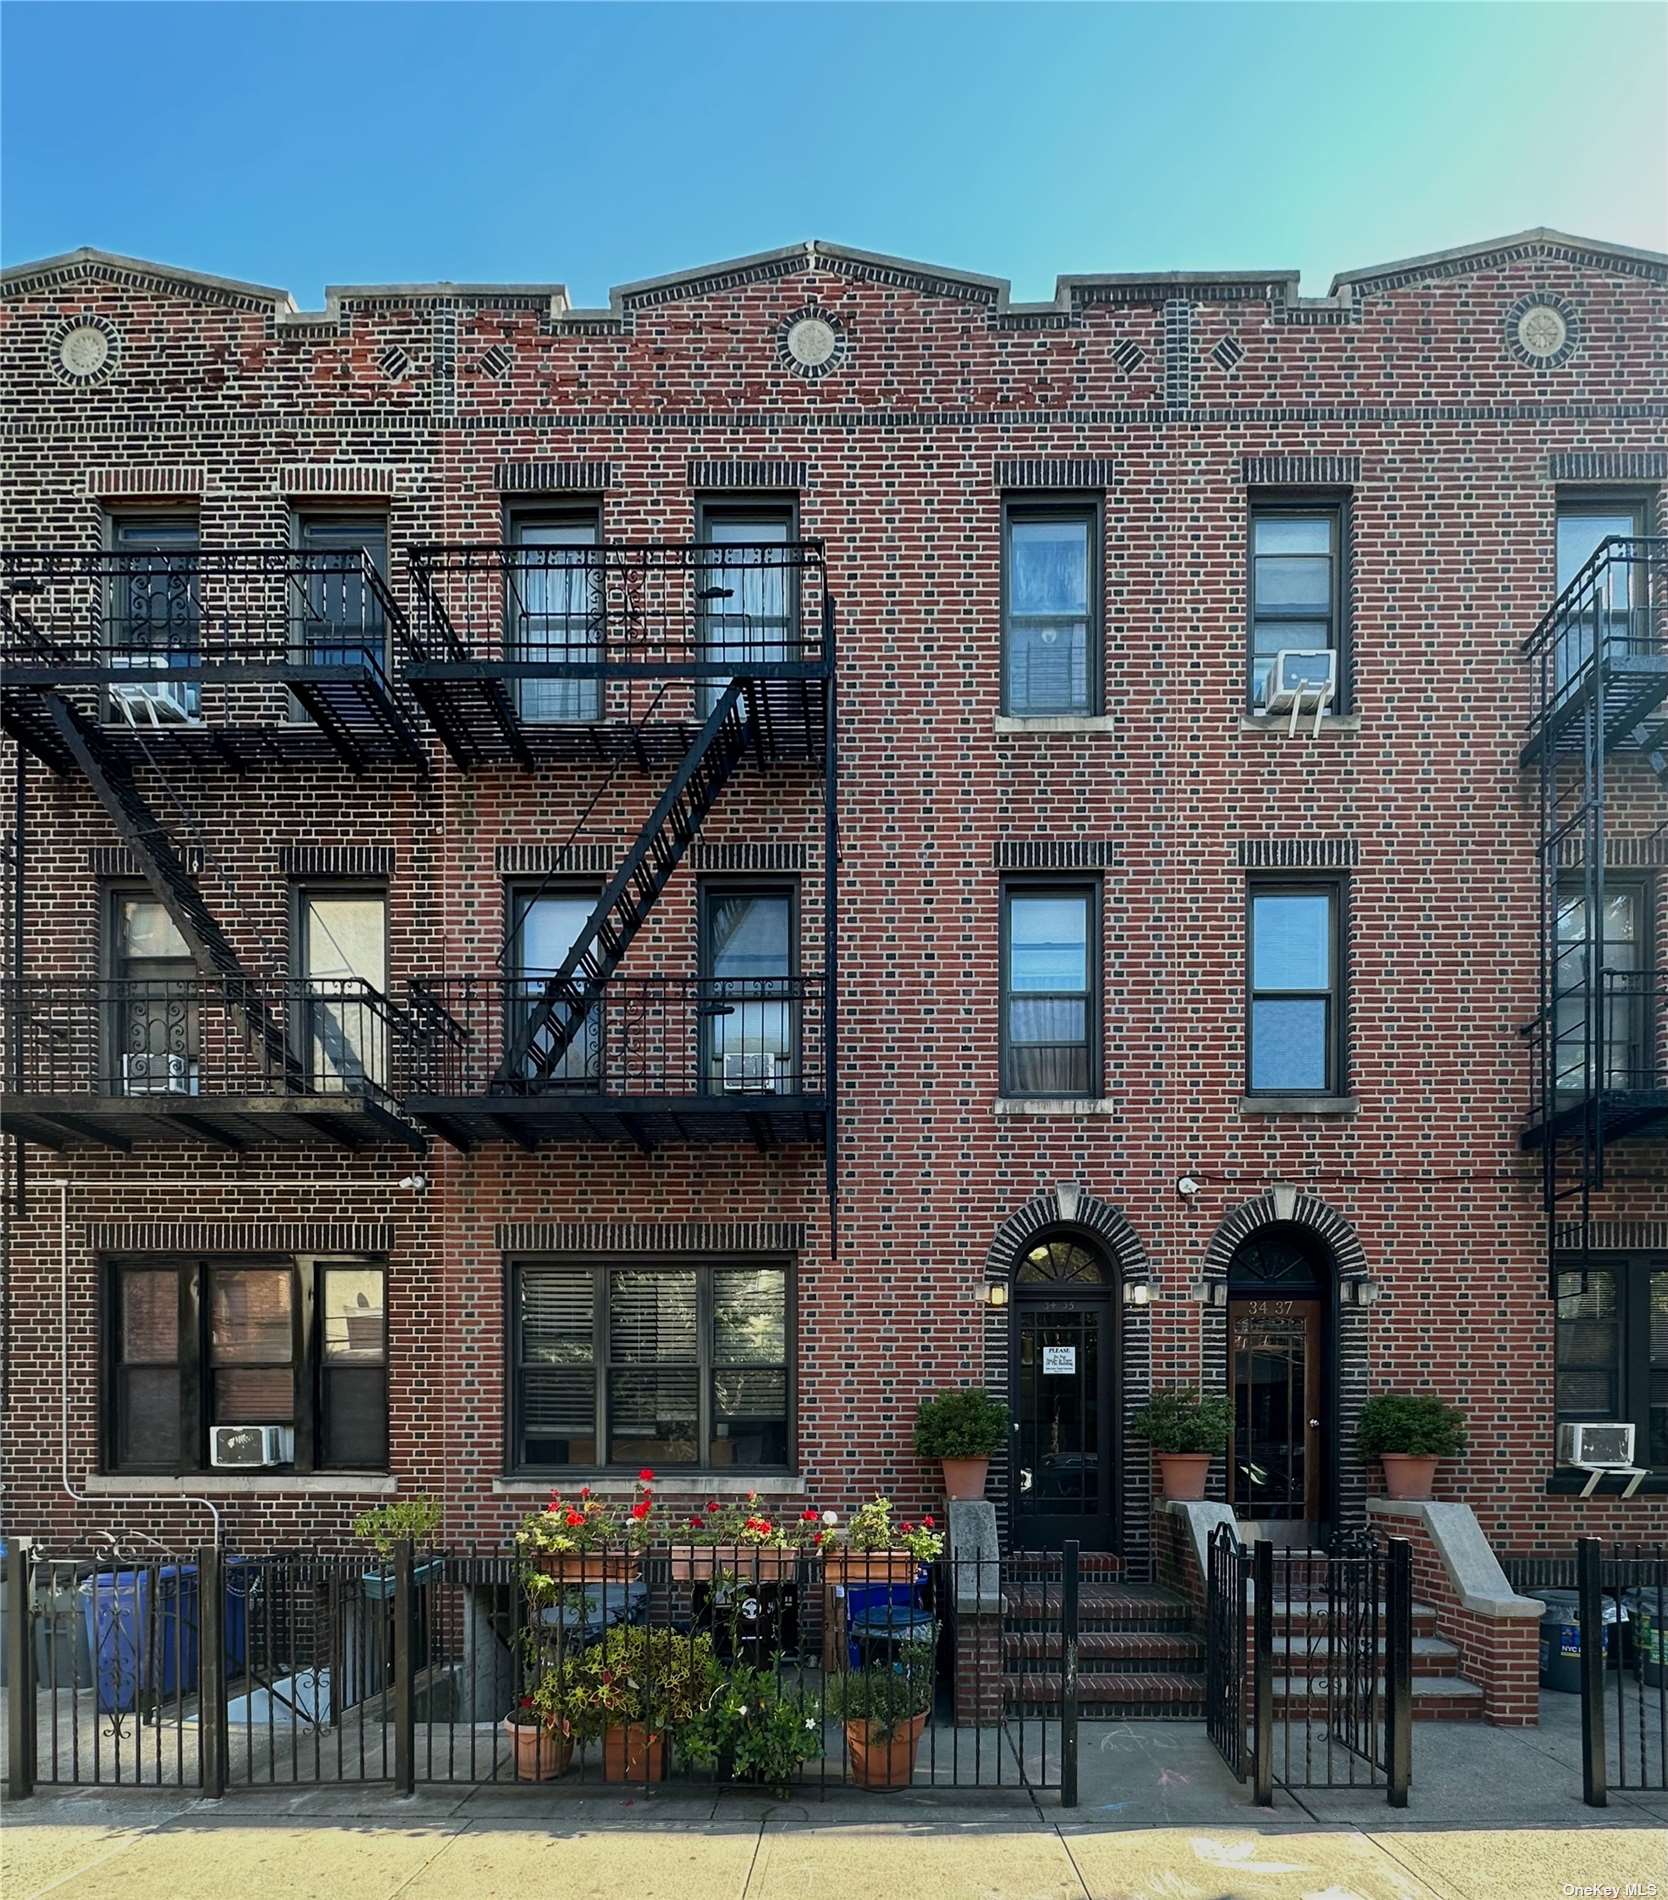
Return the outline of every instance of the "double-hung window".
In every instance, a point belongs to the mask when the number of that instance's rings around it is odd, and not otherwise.
[[[221,1425],[288,1427],[294,1437],[293,1469],[383,1469],[387,1462],[387,1360],[384,1268],[363,1259],[144,1259],[113,1261],[108,1270],[105,1403],[107,1465],[116,1471],[184,1473],[208,1469],[210,1430]]]
[[[1091,715],[1099,711],[1101,662],[1101,510],[1096,502],[1078,500],[1009,502],[1004,504],[1002,583],[1002,710],[1012,716]]]
[[[144,1096],[196,1095],[200,1090],[201,1033],[198,974],[187,944],[160,902],[147,889],[117,885],[108,890],[107,957],[109,980],[104,1011],[101,1093]]]
[[[1602,1257],[1582,1269],[1559,1272],[1557,1284],[1557,1422],[1633,1422],[1636,1428],[1635,1462],[1645,1467],[1668,1471],[1668,1257]]]
[[[698,520],[701,545],[718,551],[702,559],[694,572],[702,662],[722,662],[743,673],[748,662],[779,662],[802,657],[797,628],[799,609],[797,573],[787,549],[797,536],[797,507],[791,500],[771,502],[707,502],[699,505]],[[730,681],[725,675],[704,678],[697,702],[703,719],[716,707]]]
[[[1329,654],[1338,679],[1332,710],[1342,710],[1347,698],[1345,603],[1345,505],[1341,500],[1269,500],[1252,502],[1248,701],[1255,712],[1264,709],[1269,679],[1277,656],[1283,651],[1314,656],[1287,664],[1288,681],[1296,670],[1305,680],[1324,680]]]
[[[1343,1093],[1343,1019],[1342,886],[1337,883],[1250,886],[1248,908],[1248,1091],[1253,1094],[1333,1096]]]
[[[1649,951],[1650,918],[1648,885],[1641,879],[1605,880],[1602,925],[1595,944],[1585,891],[1578,877],[1561,886],[1557,903],[1554,957],[1554,1087],[1559,1090],[1581,1090],[1588,1076],[1590,1059],[1596,1059],[1600,1087],[1617,1092],[1650,1086],[1654,1073],[1651,1010],[1654,986]]]
[[[662,1467],[752,1471],[787,1470],[792,1456],[791,1286],[786,1264],[644,1259],[605,1261],[523,1261],[512,1266],[512,1326],[509,1406],[511,1463],[516,1470]]]
[[[549,1085],[595,1087],[602,1080],[605,1001],[597,1000],[553,1066],[544,1061],[551,1045],[546,992],[594,911],[600,893],[595,887],[512,887],[509,893],[510,952],[508,956],[506,1047],[512,1050],[531,1033],[520,1064],[522,1075]],[[554,1005],[563,1021],[566,1004]]]
[[[1098,1095],[1100,1084],[1099,888],[1093,882],[1051,883],[1007,880],[1002,893],[1002,1093],[1007,1096],[1082,1098]]]
[[[150,673],[146,681],[110,687],[108,716],[112,721],[142,725],[192,723],[201,717],[201,685],[198,679],[156,679],[155,670],[194,669],[201,665],[203,616],[198,556],[199,536],[196,518],[183,515],[113,516],[108,533],[113,559],[107,587],[105,647],[111,667]]]
[[[790,886],[744,886],[715,882],[701,886],[701,977],[698,1014],[704,1027],[703,1088],[730,1093],[796,1093],[799,1085],[799,1014],[795,993],[795,892]]]
[[[384,891],[322,885],[298,888],[294,898],[298,972],[301,979],[299,1050],[310,1088],[328,1092],[355,1093],[386,1087],[389,1079],[387,983],[386,898]]]
[[[506,563],[506,650],[511,660],[546,665],[596,664],[603,658],[604,578],[595,553],[601,539],[600,510],[582,507],[514,513],[509,524],[510,549]],[[591,674],[522,677],[518,684],[519,717],[533,723],[585,723],[600,719],[603,700],[601,677]]]

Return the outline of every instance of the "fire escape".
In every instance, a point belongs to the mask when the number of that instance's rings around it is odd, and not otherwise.
[[[1533,1051],[1532,1094],[1521,1145],[1540,1154],[1553,1289],[1562,1229],[1575,1224],[1586,1252],[1595,1196],[1607,1185],[1618,1145],[1668,1137],[1668,972],[1662,939],[1620,907],[1610,821],[1623,811],[1633,862],[1654,863],[1668,829],[1668,539],[1610,537],[1598,549],[1544,617],[1522,649],[1536,670],[1536,705],[1520,762],[1537,774],[1539,798],[1540,995],[1538,1012],[1526,1029]]]
[[[4,1001],[6,1131],[21,1141],[56,1148],[90,1143],[125,1149],[143,1137],[183,1136],[233,1150],[266,1141],[321,1140],[351,1149],[391,1139],[421,1148],[423,1139],[397,1114],[390,1066],[403,1029],[385,997],[364,983],[251,972],[221,925],[199,879],[210,871],[232,882],[191,796],[211,771],[237,774],[254,788],[271,770],[337,761],[353,771],[424,764],[421,735],[388,674],[387,643],[409,640],[406,620],[363,553],[196,549],[163,552],[39,550],[0,551],[0,725],[19,747],[19,812],[27,811],[23,754],[90,786],[185,951],[164,957],[165,973],[31,976],[24,970],[21,895]],[[19,865],[29,863],[25,821],[18,823]]]
[[[627,1141],[646,1151],[671,1143],[753,1142],[762,1149],[820,1143],[832,1191],[834,1161],[836,796],[834,698],[834,607],[818,542],[737,545],[433,546],[412,552],[413,627],[419,655],[405,677],[459,767],[572,768],[601,776],[569,837],[573,845],[620,774],[664,780],[658,798],[563,953],[542,964],[512,923],[496,971],[442,974],[413,982],[409,1007],[426,1032],[407,1112],[451,1144]],[[800,943],[779,969],[754,975],[667,967],[627,954],[728,785],[749,775],[783,798],[820,789],[822,913],[799,919]],[[561,882],[553,872],[532,900]]]

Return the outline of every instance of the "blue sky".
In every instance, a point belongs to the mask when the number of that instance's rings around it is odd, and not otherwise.
[[[327,282],[443,279],[565,282],[576,303],[603,302],[609,285],[814,236],[1012,278],[1017,297],[1049,296],[1057,271],[1299,266],[1313,294],[1337,271],[1538,225],[1668,250],[1668,10],[1659,5],[1325,5],[328,5],[4,5],[0,249],[9,263],[89,244],[279,286],[315,307]]]

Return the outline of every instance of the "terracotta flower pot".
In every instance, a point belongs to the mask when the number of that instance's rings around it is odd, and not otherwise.
[[[515,1778],[522,1781],[543,1781],[556,1778],[565,1773],[571,1762],[572,1739],[549,1720],[519,1721],[509,1718],[502,1725],[513,1741]]]
[[[847,1722],[844,1729],[854,1785],[873,1790],[897,1790],[909,1786],[912,1780],[919,1743],[927,1721],[927,1713],[923,1711],[895,1729],[888,1738],[872,1738],[867,1719]]]
[[[660,1781],[665,1775],[665,1735],[642,1724],[633,1723],[609,1726],[603,1734],[604,1781],[614,1783],[640,1783]]]
[[[848,1585],[885,1582],[913,1582],[921,1566],[919,1560],[906,1550],[891,1549],[862,1553],[837,1548],[824,1556],[824,1579],[830,1585]]]
[[[983,1498],[989,1461],[987,1457],[946,1459],[941,1460],[946,1497],[953,1500],[975,1500]]]
[[[634,1581],[640,1572],[640,1560],[636,1555],[618,1554],[576,1553],[568,1554],[540,1553],[533,1559],[537,1568],[562,1584],[591,1584],[609,1581]]]
[[[796,1575],[800,1553],[796,1549],[743,1544],[714,1546],[674,1545],[670,1548],[670,1575],[674,1581],[709,1580],[722,1572],[735,1575],[745,1582],[778,1580]]]
[[[1203,1499],[1212,1457],[1210,1453],[1157,1453],[1164,1496],[1169,1500],[1190,1501]]]
[[[1380,1454],[1384,1471],[1386,1494],[1390,1499],[1427,1500],[1432,1497],[1434,1478],[1440,1460],[1434,1456],[1420,1456],[1387,1452]]]

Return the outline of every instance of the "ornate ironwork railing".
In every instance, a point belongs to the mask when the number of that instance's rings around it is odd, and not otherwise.
[[[782,1096],[820,1095],[824,1087],[825,985],[820,971],[782,978],[612,977],[605,985],[574,984],[577,1000],[558,1007],[577,1010],[584,1022],[548,1075],[539,1075],[537,1034],[530,1050],[523,1049],[525,1026],[546,996],[548,975],[454,976],[414,981],[409,988],[409,1015],[428,1032],[413,1044],[409,1094],[446,1097],[591,1095],[627,1098],[714,1096],[743,1105]]]
[[[740,673],[827,662],[831,657],[831,613],[822,543],[805,541],[719,545],[642,543],[577,546],[430,545],[414,548],[408,558],[418,659],[434,663],[483,662],[521,680],[523,719],[572,720],[593,717],[602,679],[643,672],[707,678],[718,685]]]
[[[1532,1122],[1600,1095],[1622,1106],[1668,1092],[1668,970],[1625,971],[1601,969],[1592,984],[1584,979],[1554,994],[1550,1007],[1537,1013],[1525,1030],[1533,1051],[1530,1114]]]
[[[194,976],[74,981],[24,979],[0,984],[0,1070],[7,1087],[27,1096],[123,1096],[154,1103],[227,1095],[361,1095],[392,1101],[394,1075],[408,1065],[414,1026],[383,994],[357,979],[274,979],[251,983]],[[262,1006],[279,1033],[270,1039],[251,1032],[251,1003]]]
[[[106,677],[112,697],[142,723],[174,723],[195,717],[200,680],[228,667],[262,669],[286,664],[366,673],[386,691],[389,650],[406,659],[414,652],[407,617],[369,556],[362,551],[277,549],[205,549],[163,552],[14,549],[0,551],[0,658],[7,666],[49,671],[74,683]]]

